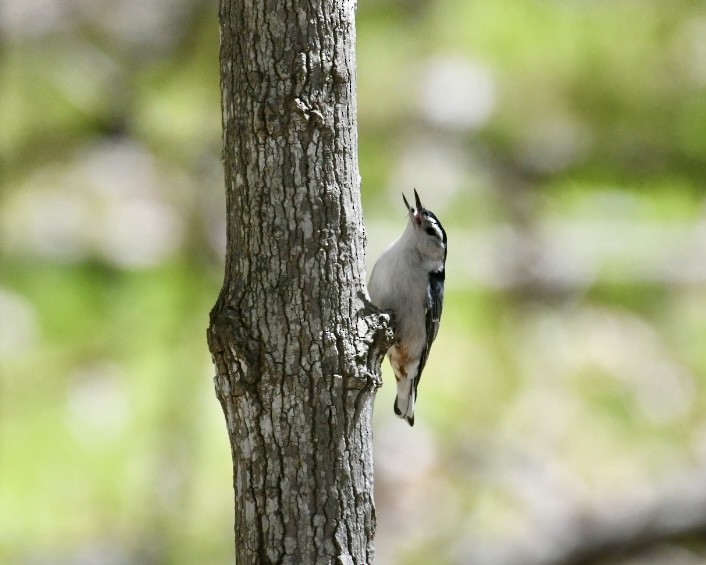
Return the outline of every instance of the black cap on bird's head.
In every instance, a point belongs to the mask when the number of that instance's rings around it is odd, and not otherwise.
[[[414,191],[415,199],[415,208],[411,208],[403,192],[403,200],[413,221],[418,225],[421,225],[422,221],[422,214],[426,211],[421,203],[419,196],[415,187]]]

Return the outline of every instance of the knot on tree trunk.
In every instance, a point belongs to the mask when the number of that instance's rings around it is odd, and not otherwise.
[[[381,364],[388,350],[394,342],[395,335],[394,326],[394,317],[392,313],[381,310],[371,303],[365,292],[359,291],[358,298],[363,302],[363,306],[357,313],[357,327],[356,360],[365,366],[364,374],[365,378],[361,383],[359,379],[353,379],[353,384],[357,380],[361,386],[351,386],[351,388],[363,388],[370,386],[375,389],[379,388],[382,384],[381,375]]]
[[[248,333],[243,314],[239,310],[243,296],[242,292],[226,292],[227,288],[225,285],[210,313],[210,322],[207,331],[207,342],[216,371],[214,382],[218,397],[222,404],[232,398],[246,394],[248,390],[257,385],[259,375],[255,369],[261,356],[261,344]]]

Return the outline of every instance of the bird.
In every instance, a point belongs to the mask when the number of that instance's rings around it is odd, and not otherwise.
[[[390,312],[394,318],[395,340],[387,352],[397,382],[397,390],[393,412],[413,427],[415,419],[415,406],[418,386],[432,346],[439,329],[444,297],[445,267],[447,252],[447,235],[436,215],[422,205],[416,189],[414,189],[415,205],[411,207],[403,193],[403,200],[408,212],[408,220],[401,236],[389,245],[374,264],[368,286],[371,303],[382,311]]]

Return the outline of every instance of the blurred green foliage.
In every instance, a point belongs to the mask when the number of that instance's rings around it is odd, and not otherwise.
[[[379,563],[471,563],[471,549],[533,536],[533,472],[544,476],[543,502],[574,500],[579,515],[595,497],[653,483],[706,462],[706,11],[701,1],[404,0],[365,2],[358,9],[358,86],[361,171],[371,260],[398,231],[405,215],[398,194],[415,186],[442,219],[451,237],[444,322],[421,386],[417,427],[408,431],[390,414],[394,389],[387,383],[377,396],[376,437]],[[220,153],[217,6],[213,0],[75,3],[9,0],[2,23],[0,169],[0,559],[4,563],[224,563],[232,560],[230,453],[219,407],[214,397],[204,328],[222,278],[224,207]],[[702,544],[685,548],[694,563],[704,560]]]

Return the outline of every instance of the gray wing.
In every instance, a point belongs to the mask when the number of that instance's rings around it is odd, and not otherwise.
[[[421,356],[416,378],[414,384],[416,397],[417,386],[421,378],[422,372],[426,364],[431,347],[438,333],[443,306],[445,273],[443,269],[429,274],[429,280],[425,318],[426,318],[426,343]]]

